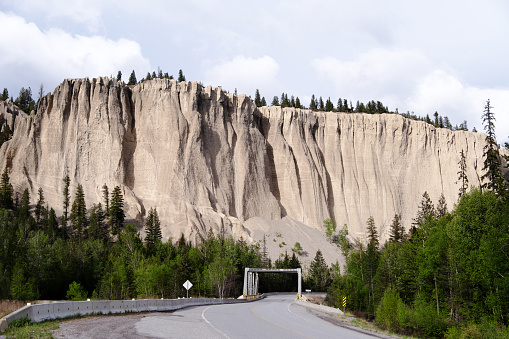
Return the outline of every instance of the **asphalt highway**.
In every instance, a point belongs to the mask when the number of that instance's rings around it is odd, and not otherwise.
[[[307,308],[293,303],[296,294],[282,295],[270,295],[263,300],[247,303],[193,307],[167,313],[155,313],[135,314],[123,316],[95,317],[76,320],[61,324],[60,329],[54,333],[54,338],[63,338],[67,337],[78,338],[176,338],[274,338],[282,339],[287,338],[373,338],[373,336],[336,325],[320,318]]]

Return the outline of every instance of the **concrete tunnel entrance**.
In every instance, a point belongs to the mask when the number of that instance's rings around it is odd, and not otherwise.
[[[302,272],[301,268],[291,269],[280,269],[258,268],[245,268],[244,282],[243,289],[243,297],[246,298],[250,296],[258,295],[258,285],[259,281],[258,277],[258,273],[297,273],[298,277],[297,282],[298,280],[297,293],[297,298],[300,299],[301,295],[301,288]]]

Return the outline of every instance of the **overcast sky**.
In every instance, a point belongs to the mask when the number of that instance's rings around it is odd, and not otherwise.
[[[35,97],[41,82],[46,92],[51,91],[65,78],[113,76],[120,70],[125,81],[133,69],[139,79],[159,68],[175,76],[181,68],[187,79],[253,96],[257,87],[270,104],[274,95],[298,96],[306,106],[312,94],[331,99],[335,105],[340,98],[356,101],[380,100],[392,110],[412,111],[421,116],[438,111],[440,115],[449,117],[453,126],[467,120],[469,129],[482,130],[481,117],[486,100],[490,98],[497,121],[496,132],[499,142],[509,141],[509,1],[505,0],[415,0],[357,1],[295,0],[278,1],[250,0],[236,1],[108,0],[47,0],[0,0],[0,89],[7,87],[10,95],[16,97],[21,87],[31,87]]]

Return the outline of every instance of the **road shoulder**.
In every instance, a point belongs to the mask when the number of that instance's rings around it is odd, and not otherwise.
[[[343,312],[339,309],[323,305],[315,304],[307,301],[295,300],[293,304],[306,308],[309,312],[322,319],[337,326],[345,328],[361,333],[375,337],[379,338],[388,339],[399,338],[382,333],[371,331],[370,330],[358,327],[351,324],[351,321],[356,319],[353,317],[349,317],[345,316]]]

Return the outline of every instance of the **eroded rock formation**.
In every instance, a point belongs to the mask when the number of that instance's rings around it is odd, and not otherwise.
[[[151,207],[157,207],[162,224],[164,238],[183,235],[194,240],[210,228],[250,239],[252,224],[244,222],[253,217],[275,220],[287,217],[316,229],[322,229],[323,220],[332,217],[339,226],[347,224],[352,235],[363,237],[367,218],[373,216],[383,238],[387,236],[394,213],[401,214],[404,227],[409,228],[423,194],[426,190],[435,204],[443,191],[450,210],[457,199],[459,186],[457,182],[459,155],[463,149],[467,159],[468,177],[471,185],[478,186],[481,174],[484,134],[438,128],[394,114],[371,115],[323,112],[277,107],[256,108],[250,97],[225,93],[221,88],[204,87],[197,83],[162,79],[147,81],[131,87],[111,78],[66,80],[41,100],[36,114],[28,115],[18,112],[12,104],[0,102],[0,122],[13,124],[14,136],[0,148],[0,167],[10,169],[11,181],[18,192],[28,187],[34,202],[39,186],[43,188],[47,202],[58,210],[62,205],[63,176],[70,175],[72,194],[79,182],[83,185],[88,208],[102,199],[101,187],[105,184],[111,189],[118,184],[123,190],[127,214],[140,222]]]

